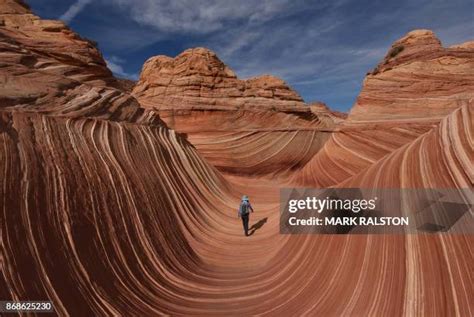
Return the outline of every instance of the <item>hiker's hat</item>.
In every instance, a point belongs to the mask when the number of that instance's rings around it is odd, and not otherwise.
[[[247,195],[243,195],[242,200],[243,201],[248,201],[249,199]]]

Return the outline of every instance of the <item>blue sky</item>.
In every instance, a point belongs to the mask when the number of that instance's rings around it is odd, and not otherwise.
[[[112,71],[119,77],[137,78],[142,65],[149,57],[160,54],[175,56],[186,48],[200,46],[210,48],[243,79],[265,73],[281,77],[308,102],[319,100],[327,103],[331,108],[344,111],[349,110],[360,90],[365,74],[381,60],[393,42],[411,30],[419,28],[432,29],[446,46],[474,39],[474,0],[417,0],[377,1],[355,0],[314,1],[294,0],[82,0],[26,0],[36,14],[44,18],[62,19],[74,30],[83,36],[97,41]]]

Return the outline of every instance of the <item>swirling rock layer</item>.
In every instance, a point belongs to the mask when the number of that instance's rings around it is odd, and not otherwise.
[[[472,236],[462,235],[351,235],[279,235],[279,188],[288,184],[268,175],[294,170],[311,158],[301,173],[308,173],[317,159],[326,174],[313,175],[311,180],[318,184],[369,187],[470,187],[473,182],[473,102],[460,101],[459,107],[443,118],[401,125],[397,122],[353,123],[340,132],[337,117],[316,105],[308,112],[289,111],[181,109],[158,110],[164,121],[147,104],[143,109],[136,98],[126,93],[110,74],[98,52],[58,22],[52,22],[61,31],[53,36],[22,2],[9,0],[0,3],[0,46],[0,98],[0,300],[52,300],[57,315],[229,315],[385,315],[470,316],[474,315],[472,275]],[[251,215],[252,235],[245,238],[235,211],[242,193],[250,194],[256,213]],[[239,164],[248,171],[264,170],[265,178],[258,174],[235,176]],[[224,176],[212,165],[235,174]],[[59,57],[50,47],[64,47]],[[321,132],[331,138],[323,146]],[[163,121],[174,125],[181,134],[170,129]]]
[[[469,43],[444,49],[440,42],[430,30],[417,30],[409,33],[404,37],[394,43],[384,59],[373,72],[367,75],[361,92],[348,117],[331,136],[324,146],[301,171],[295,179],[297,183],[312,186],[332,186],[362,171],[401,146],[408,144],[437,126],[442,119],[474,98],[474,51]]]
[[[298,94],[286,85],[281,79],[267,75],[245,80],[238,79],[234,72],[219,59],[214,52],[204,48],[194,48],[185,51],[174,58],[163,56],[152,57],[144,64],[140,78],[132,93],[144,107],[157,111],[168,126],[181,133],[185,133],[190,141],[207,160],[222,171],[242,175],[281,174],[301,167],[319,150],[343,117],[334,115],[327,107],[308,107]]]

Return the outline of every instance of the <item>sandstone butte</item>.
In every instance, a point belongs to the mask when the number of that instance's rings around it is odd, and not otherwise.
[[[160,57],[149,59],[131,95],[129,85],[113,77],[93,42],[83,39],[60,22],[39,19],[22,1],[4,0],[0,2],[0,196],[1,207],[0,300],[52,300],[58,315],[240,315],[261,314],[278,316],[299,315],[381,315],[474,316],[474,287],[472,281],[472,235],[279,235],[279,188],[294,185],[350,187],[436,187],[471,188],[474,182],[473,161],[473,132],[474,50],[471,42],[444,49],[431,31],[413,31],[390,47],[386,58],[367,76],[358,99],[347,119],[319,103],[308,106],[282,80],[268,76],[242,81],[211,52],[204,49],[187,50],[176,58]],[[252,236],[243,238],[235,210],[242,192],[250,195],[256,211],[251,221],[260,225]]]
[[[303,102],[302,98],[281,79],[269,75],[243,80],[238,79],[234,72],[219,59],[214,52],[204,48],[193,48],[185,51],[174,58],[163,56],[152,57],[145,62],[138,82],[133,90],[133,94],[143,107],[157,111],[162,119],[171,128],[186,135],[188,139],[209,162],[220,170],[238,175],[286,174],[306,164],[320,149],[331,133],[344,118],[343,114],[332,112],[323,103],[315,104],[310,107]]]
[[[457,166],[455,174],[448,172],[457,179],[446,178],[430,179],[428,170],[421,174],[403,175],[410,178],[405,187],[415,183],[422,187],[450,186],[454,184],[463,187],[473,183],[472,160],[472,101],[474,97],[474,55],[473,42],[447,48],[443,47],[432,31],[426,30],[417,30],[411,32],[393,44],[383,61],[365,77],[362,89],[347,119],[340,125],[337,133],[333,133],[322,149],[297,174],[293,179],[302,185],[313,186],[333,186],[357,174],[399,148],[409,149],[415,140],[428,133],[432,133],[446,117],[459,111],[461,121],[451,127],[449,133],[441,138],[439,142],[427,147],[433,150],[440,145],[440,149],[447,157],[438,157],[446,164],[453,164]],[[419,168],[424,169],[427,161],[421,157],[434,155],[433,152],[419,152]],[[462,152],[448,154],[450,150]],[[408,171],[413,172],[412,165]],[[458,142],[460,147],[453,146]]]

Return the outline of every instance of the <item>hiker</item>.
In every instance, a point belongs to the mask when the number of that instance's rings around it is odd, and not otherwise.
[[[249,236],[248,231],[249,215],[250,211],[254,213],[254,211],[249,201],[248,195],[244,195],[240,204],[238,213],[238,217],[241,217],[245,234],[245,236]]]

